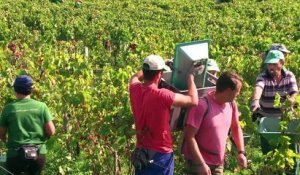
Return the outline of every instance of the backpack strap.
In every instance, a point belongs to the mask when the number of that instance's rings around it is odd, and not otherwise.
[[[207,97],[205,96],[201,98],[202,100],[203,98],[206,103],[207,107],[203,116],[203,119],[202,120],[207,117],[208,114],[210,110],[210,104]]]
[[[203,116],[202,120],[203,122],[203,119],[207,117],[207,115],[210,110],[210,104],[207,97],[205,96],[200,98],[200,99],[204,99],[204,100],[206,103],[207,108],[206,109]],[[188,116],[187,115],[184,119],[184,122],[183,124],[184,126],[187,119]]]
[[[204,99],[204,100],[206,104],[206,106],[207,106],[202,119],[201,126],[205,117],[206,118],[208,114],[208,113],[210,110],[210,104],[207,97],[205,96],[200,98],[200,99]],[[182,133],[179,143],[179,149],[182,154],[183,149],[182,151],[183,148],[184,142],[185,141],[184,138],[184,131],[183,129]],[[185,122],[188,116],[186,116],[184,122],[185,125]],[[200,125],[199,129],[201,127]]]
[[[201,128],[202,124],[203,126],[203,121],[208,115],[208,114],[210,111],[211,106],[207,97],[208,96],[204,96],[204,97],[199,98],[202,99],[206,102],[206,106],[207,106],[202,119],[201,124],[199,128]],[[197,146],[201,147],[201,149],[212,155],[219,155],[219,153],[215,152],[213,152],[204,148],[199,145]],[[182,152],[184,141],[184,133],[183,131],[183,136],[182,136],[183,138],[181,139],[182,141],[180,145],[181,154]],[[230,105],[232,109],[232,114],[231,118],[233,115],[234,103],[232,102],[230,102]],[[230,133],[230,129],[228,134],[229,135]]]

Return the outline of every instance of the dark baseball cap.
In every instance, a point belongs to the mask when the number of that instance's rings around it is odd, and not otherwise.
[[[288,50],[284,44],[278,43],[274,43],[270,46],[269,50],[278,50],[285,53],[290,53],[292,52]]]
[[[31,77],[26,75],[20,75],[22,76],[18,76],[15,80],[14,85],[13,83],[13,87],[20,87],[26,89],[31,89],[33,86],[33,81]]]

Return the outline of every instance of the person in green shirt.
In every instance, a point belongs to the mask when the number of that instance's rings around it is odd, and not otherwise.
[[[1,114],[0,123],[0,139],[6,143],[7,150],[6,157],[7,155],[6,167],[9,172],[16,175],[24,173],[25,174],[36,175],[40,175],[46,160],[45,155],[47,151],[45,143],[55,132],[55,128],[53,122],[52,123],[53,118],[46,104],[30,98],[33,88],[33,81],[31,77],[25,75],[21,75],[16,78],[13,86],[16,97],[15,101],[4,106]]]

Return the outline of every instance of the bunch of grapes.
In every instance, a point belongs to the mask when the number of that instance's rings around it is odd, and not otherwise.
[[[17,48],[16,44],[15,44],[12,42],[10,42],[8,46],[8,47],[14,54],[16,52],[16,48]]]

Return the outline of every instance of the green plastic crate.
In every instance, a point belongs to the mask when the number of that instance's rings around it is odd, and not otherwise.
[[[290,122],[286,131],[282,133],[280,130],[279,125],[280,119],[276,117],[264,117],[260,120],[259,129],[259,134],[263,137],[270,142],[270,141],[274,141],[274,142],[278,141],[279,136],[281,135],[285,135],[290,136],[291,140],[292,138],[292,143],[298,143],[300,140],[300,135],[296,132],[300,124],[300,121],[295,119]]]
[[[1,165],[0,170],[0,175],[5,175],[8,173],[3,169],[7,168],[5,167],[6,161],[6,156],[0,156],[0,167]]]
[[[195,41],[187,43],[178,44],[175,49],[174,58],[174,69],[172,73],[171,84],[176,88],[180,90],[186,90],[188,89],[187,80],[187,76],[191,69],[192,68],[197,64],[198,65],[203,65],[203,70],[199,69],[200,71],[195,76],[195,83],[197,88],[201,88],[205,87],[206,73],[206,66],[207,60],[209,57],[209,40],[203,40],[201,41]]]
[[[290,137],[291,139],[292,144],[290,145],[290,149],[293,149],[295,153],[299,153],[299,147],[300,137],[297,131],[299,127],[300,123],[300,121],[295,119],[296,120],[293,120],[289,123],[288,128],[285,132],[281,132],[280,130],[280,126],[279,125],[280,119],[276,117],[264,117],[260,120],[259,127],[259,133],[261,137],[261,142],[262,152],[265,154],[270,151],[277,148],[273,145],[269,143],[276,143],[282,134]],[[299,173],[299,159],[295,159],[295,165],[293,169],[289,171],[286,171],[285,174],[290,175],[298,175]]]

